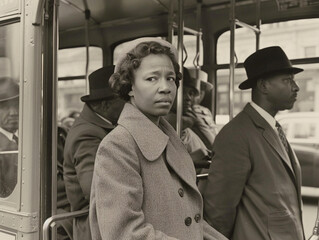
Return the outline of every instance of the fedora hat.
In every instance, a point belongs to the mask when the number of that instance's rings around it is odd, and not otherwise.
[[[207,73],[203,71],[198,69],[198,70],[194,68],[190,68],[192,69],[188,69],[190,76],[195,79],[197,78],[197,71],[198,73],[198,80],[200,80],[200,90],[207,91],[209,91],[213,89],[213,85],[212,84],[208,82],[208,75]]]
[[[279,73],[289,73],[296,74],[304,70],[300,68],[293,67],[290,61],[283,50],[278,46],[273,46],[271,47],[264,48],[257,51],[251,55],[244,61],[244,65],[248,79],[244,81],[239,85],[239,89],[243,90],[246,89],[252,88],[256,82],[259,78]]]
[[[4,102],[7,101],[12,100],[19,97],[19,85],[16,83],[10,78],[6,78],[4,81],[2,78],[0,85],[0,102]]]
[[[89,75],[89,95],[86,95],[81,97],[81,101],[86,102],[99,100],[110,99],[115,97],[114,93],[109,86],[109,80],[110,76],[114,73],[114,67],[113,65],[111,66],[106,66],[99,69],[93,72]]]

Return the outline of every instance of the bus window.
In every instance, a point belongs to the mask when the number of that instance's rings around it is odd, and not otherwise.
[[[217,71],[217,80],[218,78],[217,87],[217,96],[216,101],[217,105],[216,118],[216,124],[221,125],[226,124],[229,120],[229,69],[222,69]],[[238,87],[240,83],[246,79],[246,75],[243,68],[236,68],[235,71],[234,96],[233,100],[234,106],[234,116],[240,112],[247,102],[251,101],[251,90],[240,90]]]
[[[66,125],[67,128],[70,123],[69,120],[72,120],[73,116],[80,112],[83,106],[83,104],[80,99],[80,97],[86,94],[85,68],[86,68],[86,47],[80,47],[78,48],[72,48],[59,50],[58,55],[58,75],[59,79],[58,84],[58,119]],[[97,69],[102,67],[103,63],[103,58],[102,49],[97,47],[89,47],[89,54],[90,57],[89,62],[89,74]]]
[[[186,55],[184,51],[184,58],[185,64],[184,62],[184,67],[189,68],[194,68],[194,64],[193,62],[196,55],[196,36],[190,35],[184,35],[183,38],[184,45],[186,50]],[[125,48],[126,43],[122,43],[115,47],[113,55],[113,63],[116,64],[123,48]],[[199,65],[202,66],[203,64],[203,44],[201,39],[200,46]],[[173,38],[173,45],[177,47],[177,38],[175,35]]]
[[[319,112],[319,61],[308,61],[307,58],[319,57],[319,44],[317,40],[319,37],[319,19],[302,19],[261,25],[260,48],[277,45],[283,48],[289,58],[296,67],[303,68],[305,71],[295,76],[295,79],[300,88],[298,95],[298,99],[294,106],[291,110],[284,112]],[[229,70],[227,66],[222,65],[217,72],[217,100],[216,119],[228,119],[229,110],[228,104],[229,96],[225,102],[225,98],[219,98],[229,90],[223,91],[225,85],[229,84]],[[238,59],[238,63],[242,63],[247,57],[255,51],[255,37],[253,33],[247,29],[236,29],[235,38],[235,51]],[[249,91],[242,91],[238,89],[238,84],[246,79],[245,69],[237,67],[235,71],[234,96],[234,116],[244,107],[246,103],[250,101],[250,95]],[[224,33],[219,37],[217,45],[217,64],[229,64],[229,55],[230,31]],[[239,92],[241,93],[241,97],[235,95]],[[298,63],[295,62],[294,59],[298,59]]]
[[[19,38],[20,24],[18,23],[0,26],[0,200],[17,201],[13,194],[17,188],[18,178],[18,165],[19,119],[19,92],[20,52],[19,50],[20,42]]]

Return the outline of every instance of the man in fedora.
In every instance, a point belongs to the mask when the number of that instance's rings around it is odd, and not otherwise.
[[[214,156],[209,171],[208,179],[203,192],[204,204],[204,216],[211,225],[230,239],[235,240],[253,239],[258,240],[274,239],[287,240],[304,240],[304,232],[302,222],[301,177],[300,166],[295,154],[286,139],[281,127],[274,118],[278,111],[292,108],[296,99],[299,88],[294,80],[294,75],[304,70],[293,67],[283,50],[278,46],[261,49],[255,52],[245,60],[244,65],[248,79],[239,85],[240,89],[252,89],[252,102],[248,103],[242,111],[224,127],[216,137],[213,148]]]
[[[0,81],[0,152],[10,151],[14,151],[18,150],[18,138],[17,131],[18,133],[19,115],[19,85],[9,78],[3,79],[3,77]],[[3,154],[0,155],[0,198],[5,198],[9,196],[13,191],[16,185],[17,181],[17,166],[18,154],[13,152],[9,153]]]
[[[89,75],[90,94],[80,98],[85,104],[80,115],[75,121],[67,136],[64,151],[64,161],[63,166],[65,185],[68,199],[71,205],[71,211],[74,211],[89,208],[89,203],[94,164],[96,152],[100,143],[105,136],[114,128],[120,114],[124,105],[124,101],[119,98],[112,92],[108,84],[108,80],[114,71],[114,66],[108,66],[97,70]],[[74,239],[81,240],[87,240],[91,239],[91,235],[89,227],[89,220],[88,216],[75,218],[73,232]]]

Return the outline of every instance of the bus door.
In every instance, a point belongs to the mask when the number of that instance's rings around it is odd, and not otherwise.
[[[41,226],[41,183],[40,179],[41,157],[41,142],[45,142],[41,134],[43,130],[42,113],[45,106],[42,105],[42,85],[42,34],[44,14],[43,7],[45,1],[37,0],[31,1],[9,0],[0,2],[0,128],[0,240],[27,239],[39,239]]]

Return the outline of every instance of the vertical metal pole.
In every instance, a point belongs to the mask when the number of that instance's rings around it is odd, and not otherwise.
[[[89,82],[88,78],[89,62],[89,45],[90,47],[89,38],[89,27],[90,15],[90,11],[88,7],[87,1],[85,0],[83,0],[83,3],[85,7],[85,34],[86,52],[86,61],[85,76],[86,82],[85,80],[86,86],[86,93],[89,94]]]
[[[56,201],[52,198],[56,197],[56,175],[56,152],[57,146],[56,141],[57,137],[56,120],[56,103],[57,65],[58,30],[58,0],[47,0],[45,8],[44,38],[43,61],[43,104],[42,109],[43,113],[42,126],[41,153],[40,172],[41,200],[40,201],[41,212],[40,214],[41,224],[56,211]]]
[[[234,105],[233,101],[234,89],[234,84],[235,64],[235,27],[236,29],[235,20],[235,0],[231,0],[230,13],[230,66],[229,85],[229,119],[230,121],[233,117],[233,111]]]
[[[178,61],[181,68],[181,72],[183,72],[183,39],[184,29],[183,12],[184,0],[178,0],[178,44],[177,48],[178,52]],[[177,92],[177,111],[176,115],[177,119],[176,124],[176,130],[179,137],[181,135],[182,125],[182,119],[183,99],[183,81],[180,81],[180,85]]]
[[[169,7],[168,25],[168,42],[173,43],[174,27],[174,5],[175,1],[170,1],[169,4],[170,4]]]
[[[52,67],[53,67],[52,78],[53,82],[52,83],[52,171],[52,201],[52,206],[51,215],[57,215],[57,90],[58,86],[57,65],[58,67],[57,61],[58,47],[59,49],[58,38],[58,34],[59,30],[58,25],[59,3],[60,0],[55,0],[54,17],[54,21],[53,44],[53,55],[52,62],[53,60]],[[56,239],[56,227],[53,227],[51,233],[52,239]]]
[[[196,29],[198,32],[198,34],[196,36],[196,66],[195,66],[197,70],[196,73],[196,77],[198,80],[199,75],[200,65],[199,66],[200,54],[200,50],[201,28],[201,14],[202,0],[197,0],[196,24]]]
[[[256,27],[260,30],[261,23],[260,10],[260,0],[256,0]],[[260,46],[260,33],[262,32],[255,32],[256,36],[256,51],[259,50]]]
[[[53,48],[54,48],[53,53],[53,60],[52,58],[53,63],[52,67],[53,67],[52,77],[53,81],[52,86],[53,86],[52,91],[52,147],[52,200],[52,215],[56,215],[57,209],[57,90],[58,86],[57,65],[58,67],[57,61],[58,55],[57,57],[59,47],[58,40],[58,34],[59,30],[58,26],[59,0],[55,0],[54,24]]]

